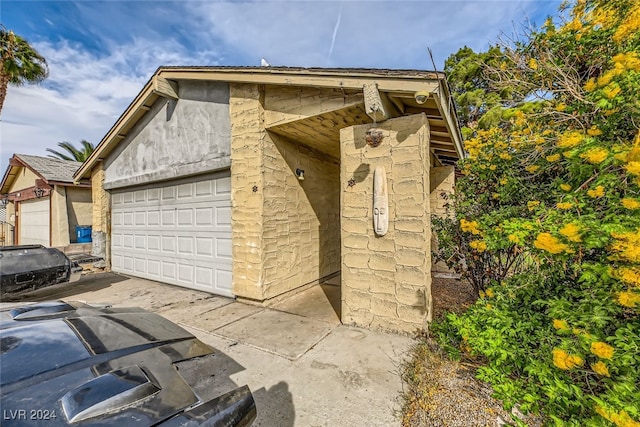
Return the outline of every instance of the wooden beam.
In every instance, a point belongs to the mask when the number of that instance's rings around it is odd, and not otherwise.
[[[420,90],[433,91],[438,87],[437,78],[429,79],[423,75],[390,77],[378,74],[372,74],[350,73],[346,71],[342,73],[314,73],[307,71],[288,72],[269,69],[265,66],[265,70],[255,69],[250,70],[238,69],[203,69],[187,68],[183,69],[175,68],[160,69],[157,73],[170,80],[195,80],[222,81],[230,83],[249,83],[271,85],[281,85],[352,89],[361,90],[364,84],[377,82],[379,90],[386,91],[413,93]]]
[[[455,147],[451,145],[450,146],[446,146],[441,144],[436,144],[430,143],[431,147],[436,150],[449,152],[452,153],[457,153]]]
[[[457,121],[455,118],[455,113],[452,106],[450,96],[446,91],[444,84],[439,84],[438,89],[433,93],[433,97],[437,105],[441,115],[445,121],[445,125],[449,132],[458,153],[459,158],[464,158],[464,152],[462,142],[462,138]]]
[[[153,78],[153,92],[159,96],[169,99],[178,100],[178,86],[177,82],[168,80],[158,75]]]
[[[363,89],[365,108],[366,114],[375,122],[382,122],[391,118],[397,115],[396,109],[386,95],[378,90],[377,84],[373,83],[363,84]]]
[[[387,96],[394,105],[398,110],[400,113],[404,114],[405,112],[405,104],[397,97],[391,96],[387,94]]]

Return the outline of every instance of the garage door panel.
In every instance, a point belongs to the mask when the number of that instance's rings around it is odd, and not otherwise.
[[[113,195],[112,230],[112,263],[115,271],[224,295],[231,296],[231,252],[230,179],[228,171],[222,174],[187,179],[119,192]]]
[[[40,244],[46,246],[50,246],[50,202],[48,197],[41,199],[31,200],[19,202],[19,213],[18,217],[19,223],[19,244]]]

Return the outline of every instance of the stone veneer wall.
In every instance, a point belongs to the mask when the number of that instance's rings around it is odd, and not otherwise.
[[[104,189],[105,170],[103,162],[100,162],[92,169],[91,176],[92,224],[92,255],[104,258],[106,268],[110,269],[111,264],[110,255],[110,240],[111,218],[111,194]]]
[[[249,84],[231,84],[229,106],[231,125],[231,183],[232,219],[233,293],[238,296],[259,301],[264,300],[264,254],[263,237],[264,173],[264,158],[263,154],[264,140],[267,135],[263,125],[264,119],[264,111],[262,107],[261,92],[257,85]]]
[[[230,88],[232,204],[233,240],[233,291],[237,296],[258,301],[269,299],[317,280],[340,269],[339,186],[339,168],[337,160],[264,130],[264,92],[258,85],[232,84]],[[299,181],[295,175],[296,167],[305,170],[305,181]]]
[[[431,319],[431,281],[429,171],[429,129],[426,115],[415,115],[385,121],[376,127],[382,131],[384,138],[380,146],[373,148],[365,144],[365,132],[372,126],[364,125],[346,128],[341,130],[342,282],[342,322],[378,329],[411,332],[422,326]],[[389,202],[389,232],[383,237],[376,236],[373,229],[372,209],[373,201],[373,171],[379,164],[386,168]]]
[[[265,163],[265,176],[263,230],[265,260],[264,297],[270,298],[317,280],[340,270],[340,177],[339,160],[274,134],[269,134],[264,147]],[[294,173],[297,168],[304,170],[304,181],[299,181]]]

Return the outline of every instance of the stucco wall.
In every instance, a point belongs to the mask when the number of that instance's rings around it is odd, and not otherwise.
[[[230,157],[229,87],[227,83],[215,82],[179,81],[179,101],[170,101],[163,98],[158,99],[149,112],[136,124],[127,137],[109,156],[105,163],[105,173],[104,186],[108,189],[134,185],[186,176],[229,167]]]
[[[60,247],[69,245],[70,241],[66,196],[66,188],[63,186],[55,185],[51,193],[50,197],[51,216],[50,220],[51,246],[54,247]]]
[[[80,225],[81,226],[92,225],[92,214],[93,210],[91,193],[92,191],[90,188],[66,187],[66,196],[69,238],[72,243],[77,241],[76,225]]]
[[[380,146],[374,148],[365,144],[365,132],[372,126],[364,125],[341,129],[342,283],[342,322],[379,329],[410,332],[422,327],[431,315],[430,237],[431,233],[429,195],[429,130],[426,115],[415,115],[385,121],[376,127],[382,131],[383,140]],[[387,234],[381,237],[375,235],[373,227],[373,172],[377,166],[384,166],[386,173],[388,190],[389,226]]]
[[[19,172],[9,190],[9,193],[28,188],[35,186],[35,180],[39,178],[30,170],[24,167],[21,167]]]

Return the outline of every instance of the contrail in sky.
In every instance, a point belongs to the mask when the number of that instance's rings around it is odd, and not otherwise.
[[[341,20],[342,6],[343,4],[341,3],[339,12],[336,23],[334,28],[331,45],[330,48],[328,58],[330,58],[332,54],[334,47],[337,34],[338,30]]]

